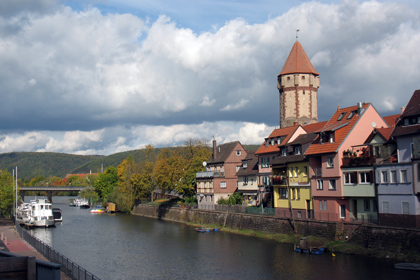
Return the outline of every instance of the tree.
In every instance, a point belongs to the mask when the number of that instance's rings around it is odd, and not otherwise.
[[[6,170],[0,170],[0,211],[2,216],[6,217],[11,215],[13,206],[14,199],[13,188],[13,178],[11,174]]]
[[[80,193],[80,197],[88,199],[90,202],[91,203],[95,203],[97,202],[99,198],[98,194],[94,191],[94,187],[90,186],[85,187]]]
[[[125,212],[130,212],[134,204],[135,195],[132,180],[133,173],[134,175],[136,171],[136,166],[132,154],[128,157],[118,166],[117,170],[118,186],[118,191],[123,195],[117,203],[120,209]]]
[[[163,195],[164,194],[173,190],[176,190],[177,192],[182,191],[182,181],[184,177],[185,173],[185,161],[183,157],[176,152],[176,150],[167,148],[161,150],[156,161],[155,167],[153,171],[153,178],[156,185],[161,191]]]
[[[104,173],[99,173],[94,183],[94,188],[95,190],[101,198],[105,198],[106,197],[113,192],[114,189],[117,185],[117,168],[113,167],[114,166],[109,166],[105,171]]]

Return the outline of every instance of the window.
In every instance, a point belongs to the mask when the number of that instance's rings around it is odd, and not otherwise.
[[[383,201],[382,206],[382,212],[386,214],[387,213],[389,213],[389,202],[387,201]]]
[[[350,119],[356,114],[357,110],[355,110],[351,112],[347,118],[348,119]]]
[[[346,114],[346,112],[342,112],[338,118],[337,121],[341,121],[343,119]]]
[[[221,188],[226,188],[226,182],[221,182],[220,185]]]
[[[318,179],[317,182],[317,190],[323,190],[324,188],[323,184],[323,180],[322,179]]]
[[[334,157],[327,157],[327,168],[334,168]]]
[[[263,176],[263,185],[265,186],[269,186],[271,183],[270,177],[268,176]]]
[[[371,202],[370,204],[370,199],[364,199],[364,211],[370,211],[370,206]]]
[[[279,136],[277,139],[277,145],[280,145],[281,143],[281,139]]]
[[[301,153],[301,147],[299,146],[295,146],[295,147],[294,151],[295,155],[300,155]]]
[[[296,192],[295,199],[299,200],[300,198],[300,189],[298,188],[297,187]]]
[[[248,183],[248,177],[244,177],[244,185],[247,185]]]
[[[236,166],[236,171],[237,173],[240,169],[240,166]]]
[[[295,167],[294,173],[294,177],[298,177],[298,167]]]
[[[305,177],[308,176],[308,167],[306,166],[304,166],[304,175]]]
[[[243,168],[247,168],[248,166],[246,159],[244,162],[243,160]]]
[[[272,139],[271,140],[271,146],[274,146],[275,142],[274,138]]]
[[[345,219],[346,217],[346,209],[345,205],[340,205],[340,217],[341,219]]]
[[[360,180],[360,184],[368,184],[372,183],[371,172],[360,172],[359,174]]]
[[[324,204],[324,210],[327,211],[327,202],[325,199]]]
[[[356,184],[356,172],[345,172],[343,173],[344,177],[344,184],[347,185],[352,185]]]
[[[280,188],[279,191],[279,197],[284,199],[287,198],[288,198],[288,193],[286,188]]]
[[[329,190],[336,190],[336,180],[334,179],[330,180],[329,181]]]
[[[334,143],[334,132],[331,132],[329,135],[329,141],[330,143]]]
[[[386,171],[381,171],[381,183],[388,183],[388,172]]]
[[[406,183],[408,182],[407,171],[408,170],[403,169],[401,170],[400,171],[400,177],[401,175],[400,179],[401,179],[400,183]]]
[[[402,214],[408,215],[410,214],[409,211],[409,202],[402,202]]]
[[[286,156],[287,154],[287,149],[286,148],[282,148],[281,151],[282,156]]]
[[[390,173],[390,179],[391,181],[389,182],[393,183],[397,183],[397,175],[396,170],[391,170]]]
[[[269,167],[269,157],[262,157],[261,162],[261,166],[262,168]]]
[[[319,207],[321,212],[323,209],[322,210],[323,206],[322,201],[319,201]]]

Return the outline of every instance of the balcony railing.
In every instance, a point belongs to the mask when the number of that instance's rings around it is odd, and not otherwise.
[[[322,177],[322,167],[318,167],[313,169],[314,170],[314,174],[313,177]]]
[[[220,177],[224,177],[225,175],[225,173],[220,171],[207,171],[203,172],[197,172],[196,174],[196,178],[209,178]]]
[[[342,160],[343,166],[352,166],[369,165],[373,165],[375,162],[375,158],[373,157],[366,157],[360,156],[362,157],[344,157]]]

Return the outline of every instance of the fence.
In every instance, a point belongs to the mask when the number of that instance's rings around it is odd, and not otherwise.
[[[15,227],[22,238],[29,244],[48,259],[61,265],[69,276],[71,275],[73,279],[84,280],[99,280],[99,278],[95,276],[82,267],[77,264],[53,249],[42,241],[28,233],[28,231],[23,228],[15,221]],[[38,278],[41,279],[47,279],[45,278]]]
[[[233,213],[251,214],[258,215],[275,215],[275,208],[261,207],[257,207],[251,206],[251,207],[244,205],[220,205],[216,204],[214,210],[217,211]]]

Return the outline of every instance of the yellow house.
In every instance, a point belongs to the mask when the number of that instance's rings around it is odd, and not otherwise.
[[[272,167],[273,173],[272,178],[274,190],[274,204],[276,216],[281,217],[288,217],[299,218],[313,218],[313,202],[311,192],[311,181],[309,177],[309,165],[308,158],[302,154],[316,137],[314,133],[301,135],[288,145],[281,148],[281,157],[276,158],[272,163]]]

